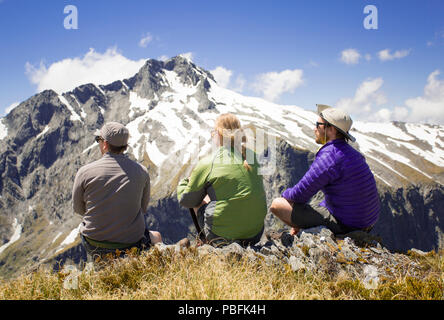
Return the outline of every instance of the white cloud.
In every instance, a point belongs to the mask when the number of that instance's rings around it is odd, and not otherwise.
[[[309,67],[319,67],[319,63],[315,62],[317,61],[311,60],[310,60],[308,64]]]
[[[165,55],[162,55],[158,57],[157,60],[164,61],[168,60],[169,58],[169,57]]]
[[[412,122],[424,122],[444,124],[444,80],[440,80],[436,77],[440,74],[440,70],[435,70],[427,77],[427,83],[424,88],[424,95],[419,97],[412,98],[405,100],[405,106],[409,113],[404,120]]]
[[[428,76],[423,95],[418,97],[410,98],[405,101],[403,106],[396,106],[392,109],[384,108],[376,109],[387,101],[384,95],[381,91],[383,80],[380,78],[365,81],[357,88],[354,98],[344,98],[339,100],[336,106],[345,110],[359,117],[363,120],[370,121],[401,121],[417,123],[427,123],[444,125],[444,80],[438,80],[439,70],[435,70]]]
[[[259,75],[255,82],[252,86],[255,91],[261,93],[266,100],[272,101],[276,101],[283,93],[290,92],[294,92],[295,89],[300,86],[304,83],[303,76],[303,70],[299,69],[293,70],[285,70],[281,72],[271,72]]]
[[[367,120],[371,121],[382,122],[387,122],[391,121],[392,113],[392,111],[386,108],[381,108],[370,116]]]
[[[246,81],[243,75],[241,74],[237,76],[235,82],[234,80],[234,84],[232,80],[233,71],[226,68],[222,66],[219,66],[214,69],[209,71],[211,72],[211,73],[214,77],[217,83],[222,87],[233,90],[237,92],[242,92],[245,85]]]
[[[343,109],[351,114],[355,114],[362,117],[367,117],[374,111],[374,107],[382,105],[387,102],[387,100],[383,92],[380,90],[384,82],[382,78],[377,78],[373,79],[369,79],[361,83],[355,92],[354,97],[348,98],[343,98],[339,100],[336,104],[337,107]],[[381,116],[385,116],[387,114],[381,113]]]
[[[180,56],[187,59],[191,61],[193,61],[193,53],[191,52],[185,52],[187,53],[183,53],[178,56]]]
[[[225,88],[227,88],[229,83],[230,83],[230,79],[232,75],[232,71],[225,68],[221,66],[219,66],[212,70],[210,70],[211,73],[214,77],[217,83],[221,86]]]
[[[378,54],[379,59],[384,62],[386,61],[390,61],[396,59],[400,59],[405,57],[409,54],[411,50],[410,49],[406,50],[400,50],[396,51],[392,54],[389,49],[386,49],[379,51]]]
[[[148,46],[148,45],[153,39],[152,35],[149,33],[147,33],[143,35],[139,42],[139,46],[145,48]]]
[[[232,89],[237,92],[242,92],[244,87],[246,83],[246,81],[243,75],[241,74],[237,76],[234,87]]]
[[[340,59],[343,63],[348,64],[356,64],[358,63],[360,58],[361,58],[361,54],[355,49],[350,48],[350,49],[343,50],[341,53],[341,57]]]
[[[96,52],[92,47],[83,57],[67,58],[53,63],[47,67],[42,61],[37,67],[27,62],[25,66],[27,76],[32,83],[36,85],[38,92],[47,89],[52,89],[59,93],[69,91],[80,85],[88,83],[101,84],[107,84],[117,80],[124,79],[132,76],[138,72],[145,62],[144,58],[135,62],[121,55],[116,48],[109,48],[104,54]]]
[[[392,112],[391,116],[391,120],[393,120],[402,121],[407,119],[409,114],[409,110],[407,108],[399,106],[396,106]]]

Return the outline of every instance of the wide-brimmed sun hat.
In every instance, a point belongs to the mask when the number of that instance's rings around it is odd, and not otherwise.
[[[353,122],[349,114],[347,114],[344,110],[321,104],[317,104],[317,112],[319,116],[327,122],[332,125],[348,139],[354,142],[357,140],[353,137],[349,132],[351,128]]]

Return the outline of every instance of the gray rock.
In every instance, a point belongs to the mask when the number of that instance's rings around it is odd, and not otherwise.
[[[329,229],[325,227],[323,229],[322,227],[319,234],[321,237],[325,237],[328,241],[328,239],[333,239],[334,237],[334,236],[333,232]]]
[[[308,233],[304,231],[299,238],[299,240],[302,245],[303,246],[307,246],[305,247],[311,248],[316,247],[316,242],[315,244],[314,238],[311,233]]]
[[[268,266],[278,265],[280,262],[280,261],[277,257],[273,255],[268,255],[270,256],[266,256],[265,261]]]
[[[306,268],[302,260],[301,259],[294,256],[290,256],[289,261],[290,266],[293,271],[298,271]]]
[[[341,252],[344,254],[345,258],[349,260],[349,261],[356,262],[358,259],[358,257],[356,253],[349,247],[344,247]]]
[[[423,256],[427,255],[427,253],[421,250],[414,248],[413,248],[409,250],[411,251],[411,252],[418,255]]]
[[[279,258],[283,258],[284,256],[283,251],[280,250],[276,245],[272,245],[271,249],[271,253]],[[284,248],[283,250],[285,250]]]
[[[262,254],[266,256],[267,256],[272,254],[272,250],[269,248],[265,246],[263,247],[258,251]]]
[[[220,249],[222,254],[226,255],[227,256],[232,256],[237,258],[241,258],[245,252],[245,249],[237,243],[231,243],[230,245],[224,246],[224,247]]]
[[[166,245],[162,242],[158,243],[157,242],[154,246],[154,248],[155,248],[161,252],[163,252],[167,250],[167,245]]]
[[[363,283],[365,288],[368,289],[376,289],[380,281],[378,268],[372,265],[368,265],[364,267],[363,274]]]
[[[324,237],[327,232],[328,234],[328,231],[324,231],[324,233],[321,232],[325,229],[327,230],[329,229],[324,226],[316,226],[318,227],[314,227],[301,230],[300,233],[303,234],[303,233],[317,235],[324,235]],[[331,234],[331,231],[330,232]]]
[[[290,254],[295,256],[298,257],[304,257],[305,255],[303,251],[301,249],[297,244],[294,244],[290,249]]]
[[[214,253],[218,252],[217,251],[217,249],[210,245],[206,244],[203,245],[198,247],[197,246],[197,250],[200,256],[201,255],[206,255]]]

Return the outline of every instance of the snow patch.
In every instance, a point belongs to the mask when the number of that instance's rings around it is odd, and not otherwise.
[[[391,138],[386,139],[394,143],[399,147],[404,147],[414,154],[419,156],[436,165],[440,166],[444,166],[444,150],[440,148],[432,148],[432,150],[424,150],[410,143],[406,143],[395,140]]]
[[[219,86],[213,81],[209,79],[211,86],[209,93],[209,98],[219,103],[217,106],[223,113],[230,112],[237,114],[240,120],[246,120],[252,123],[261,123],[262,127],[276,134],[284,137],[291,141],[290,136],[304,139],[307,145],[314,144],[314,136],[309,136],[303,132],[303,127],[306,126],[310,128],[314,128],[317,116],[314,112],[305,110],[297,106],[285,105],[278,105],[260,98],[243,96],[237,93]],[[282,125],[281,129],[276,129],[274,121],[278,120]],[[258,115],[264,116],[258,120]]]
[[[105,92],[101,89],[99,85],[94,85],[102,94],[105,98],[106,96]]]
[[[406,180],[408,180],[409,179],[400,173],[396,171],[381,160],[375,157],[370,155],[371,154],[365,154],[365,158],[370,158],[375,161],[382,165],[393,172],[397,175],[400,176]]]
[[[139,97],[137,93],[130,91],[129,101],[130,103],[130,110],[129,115],[130,119],[134,114],[135,110],[148,111],[149,109],[149,104],[150,100],[143,98]]]
[[[59,232],[54,238],[52,242],[50,243],[53,244],[62,234],[62,232]]]
[[[72,230],[70,233],[63,241],[56,252],[56,254],[62,250],[63,250],[63,248],[74,242],[79,234],[80,230],[80,228],[82,224],[80,223],[78,227]]]
[[[73,121],[78,121],[83,122],[83,121],[79,115],[75,112],[73,107],[71,105],[66,99],[66,98],[61,95],[58,95],[59,100],[69,109],[71,113],[70,120]]]
[[[80,114],[82,118],[85,118],[87,115],[83,108],[82,108],[81,109],[81,104],[80,103],[74,94],[70,94],[70,95],[75,101],[81,110],[81,114]]]
[[[163,70],[162,84],[165,86],[170,86],[174,91],[175,95],[178,99],[176,100],[182,100],[186,101],[187,97],[192,95],[196,93],[197,88],[198,84],[194,86],[185,85],[180,79],[176,72],[168,70]],[[164,92],[163,97],[167,96],[171,94],[171,92]]]
[[[0,121],[0,140],[3,140],[6,136],[7,138],[8,132],[7,128],[3,122],[4,120],[4,118],[1,118]]]
[[[428,178],[433,179],[431,176],[411,164],[411,160],[405,157],[398,153],[393,152],[388,149],[387,145],[382,142],[381,141],[358,132],[353,133],[358,143],[361,151],[366,157],[372,151],[384,154],[393,160],[400,162],[419,172]],[[394,168],[391,168],[392,171],[397,172]]]
[[[392,187],[392,185],[380,176],[375,173],[373,173],[374,176],[379,179],[384,183],[389,186]]]
[[[82,151],[82,153],[86,153],[87,152],[96,146],[97,146],[99,145],[95,142],[88,147]]]
[[[415,137],[403,131],[403,130],[392,123],[383,123],[369,122],[353,121],[352,129],[356,130],[362,133],[376,133],[401,140],[407,141],[411,141],[415,139]]]
[[[14,230],[14,232],[10,240],[6,243],[0,247],[0,254],[8,247],[14,243],[14,242],[18,241],[21,236],[22,230],[22,225],[19,224],[16,218],[14,218],[14,221],[12,226]]]
[[[47,125],[42,132],[37,135],[36,138],[37,139],[44,135],[49,131],[50,127]]]

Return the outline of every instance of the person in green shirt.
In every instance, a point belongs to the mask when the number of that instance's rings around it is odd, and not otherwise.
[[[253,151],[245,147],[245,135],[242,130],[240,122],[234,114],[222,114],[216,119],[215,127],[212,131],[212,140],[217,148],[212,154],[205,157],[199,161],[188,178],[181,180],[177,188],[177,194],[180,205],[194,210],[201,229],[205,236],[207,242],[214,245],[225,243],[237,242],[244,246],[253,245],[260,241],[264,228],[264,221],[267,211],[266,199],[262,177],[259,173],[259,164]]]

